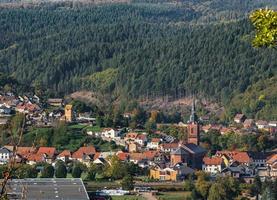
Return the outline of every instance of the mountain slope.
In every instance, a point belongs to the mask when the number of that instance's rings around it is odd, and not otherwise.
[[[54,95],[69,93],[81,89],[95,90],[113,94],[117,96],[124,95],[135,97],[144,95],[151,96],[171,95],[177,98],[193,93],[199,94],[227,102],[230,96],[243,92],[251,85],[262,79],[268,79],[276,74],[277,66],[277,52],[270,49],[253,49],[250,44],[250,38],[253,30],[248,19],[240,19],[249,12],[246,8],[250,1],[236,1],[246,6],[239,7],[232,3],[224,5],[218,1],[186,1],[182,4],[177,5],[159,4],[144,4],[92,6],[76,8],[60,5],[43,6],[25,9],[1,9],[0,16],[0,70],[12,75],[22,83],[33,84],[38,81]],[[251,1],[254,9],[263,3],[259,0]],[[276,6],[276,2],[268,0],[269,5]],[[210,10],[214,18],[210,18]],[[220,16],[225,16],[221,21]]]

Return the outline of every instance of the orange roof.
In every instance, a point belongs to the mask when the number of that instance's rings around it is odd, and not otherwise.
[[[117,156],[119,159],[119,160],[123,161],[127,160],[130,154],[125,152],[119,152],[118,151]]]
[[[269,157],[267,161],[267,164],[275,164],[273,163],[277,162],[277,153],[275,153],[275,154]]]
[[[94,146],[88,146],[86,147],[80,147],[77,151],[73,153],[72,158],[83,158],[84,153],[86,155],[92,155],[96,153],[96,150]]]
[[[96,152],[93,158],[95,160],[99,158],[101,154],[100,152]]]
[[[71,157],[72,154],[71,153],[69,150],[65,150],[61,152],[58,156],[59,157]]]
[[[35,152],[36,150],[36,148],[32,147],[17,147],[17,154],[21,155],[22,157],[26,157],[30,154]]]
[[[143,156],[144,154],[145,158],[150,159],[150,160],[154,158],[158,152],[159,151],[145,151],[144,153],[143,151]]]
[[[239,152],[234,155],[233,156],[233,160],[238,162],[241,163],[248,163],[252,160],[251,159],[248,154],[247,152]]]
[[[37,153],[36,154],[32,154],[28,155],[27,160],[30,161],[39,162],[43,162],[44,161],[44,157],[43,154]]]
[[[152,138],[151,142],[156,143],[154,142],[159,143],[160,142],[160,138]]]
[[[204,164],[207,165],[221,165],[223,160],[222,158],[218,157],[214,157],[210,158],[208,157],[204,157],[203,160]]]
[[[125,138],[130,139],[136,139],[138,135],[138,133],[127,133],[125,137]]]
[[[45,154],[50,157],[54,157],[55,153],[56,155],[56,151],[55,147],[40,147],[37,153],[38,154]]]
[[[164,143],[160,145],[165,149],[167,149],[178,148],[179,144],[177,143]]]

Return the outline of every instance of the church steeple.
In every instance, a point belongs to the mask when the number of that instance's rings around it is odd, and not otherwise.
[[[200,135],[200,130],[198,122],[198,118],[196,114],[195,107],[195,100],[193,97],[193,101],[192,103],[190,119],[188,125],[187,129],[188,133],[188,143],[192,143],[198,145],[199,145]]]
[[[198,118],[195,111],[195,99],[193,98],[191,110],[191,113],[189,122],[192,123],[196,123],[198,120]]]

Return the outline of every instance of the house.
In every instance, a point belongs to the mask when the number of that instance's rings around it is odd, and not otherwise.
[[[152,160],[153,162],[154,158],[158,152],[159,151],[146,151],[144,152],[140,152],[138,153],[134,152],[129,154],[129,160],[132,162],[137,163],[142,160],[144,160],[144,159],[149,161],[151,163]]]
[[[65,150],[61,152],[56,158],[57,159],[64,161],[62,162],[67,162],[71,160],[72,160],[72,154],[69,150]]]
[[[108,128],[104,128],[101,134],[101,136],[108,138],[115,138],[119,136],[120,131],[114,130],[116,129]]]
[[[164,167],[164,168],[158,165],[157,165],[151,169],[150,170],[150,175],[149,173],[150,178],[155,179],[161,181],[177,181],[184,180],[187,175],[195,173],[194,172],[194,170],[188,167],[184,164],[179,163],[172,167]]]
[[[45,162],[46,162],[46,156],[44,154],[40,154],[34,153],[35,154],[31,154],[27,156],[27,160],[26,163],[30,165],[35,165],[36,163]]]
[[[130,132],[126,134],[124,138],[125,141],[135,141],[136,137],[137,139],[138,133]]]
[[[120,159],[118,160],[124,161],[128,161],[129,159],[129,155],[131,154],[124,152],[120,151],[116,153],[116,156]]]
[[[224,176],[229,176],[235,178],[240,178],[244,173],[244,168],[240,166],[236,167],[227,167],[222,170],[221,173]]]
[[[277,127],[277,121],[271,121],[267,124],[272,127]]]
[[[179,143],[175,142],[173,143],[164,143],[160,144],[160,145],[159,147],[162,152],[170,153],[171,152],[176,151],[179,146]]]
[[[63,99],[59,98],[49,98],[51,99],[47,99],[49,100],[47,101],[49,105],[58,107],[62,107],[63,105]]]
[[[147,136],[144,134],[140,134],[136,136],[138,137],[135,138],[135,142],[141,145],[142,146],[144,146],[147,141]]]
[[[0,149],[0,164],[5,164],[9,162],[10,158],[11,158],[13,153],[12,152],[12,151],[4,147],[3,147],[1,148]]]
[[[211,124],[207,124],[209,125],[202,126],[202,132],[203,130],[206,134],[211,128]]]
[[[0,115],[7,115],[11,113],[11,111],[12,111],[10,106],[7,106],[3,104],[0,104]]]
[[[40,108],[37,104],[33,104],[29,102],[27,103],[21,103],[17,104],[17,106],[15,108],[16,111],[22,113],[33,113],[40,110]]]
[[[40,147],[37,152],[36,154],[39,155],[43,155],[45,159],[45,161],[49,163],[49,164],[53,163],[57,154],[56,148],[54,147]]]
[[[221,157],[223,159],[224,163],[226,166],[230,166],[232,163],[236,162],[240,165],[243,165],[248,166],[252,165],[253,161],[247,152],[233,151],[217,151],[215,156],[217,157]]]
[[[73,160],[77,160],[87,165],[88,167],[90,164],[90,162],[94,160],[94,158],[93,160],[95,153],[96,155],[96,149],[92,146],[89,146],[85,147],[80,147],[77,151],[72,154],[72,158]]]
[[[131,152],[129,153],[133,152],[137,152],[138,150],[138,144],[134,142],[132,142],[128,144],[128,152]]]
[[[268,124],[268,122],[263,120],[259,120],[256,122],[256,127],[257,125],[258,129],[263,129],[267,128]]]
[[[252,128],[255,124],[255,123],[254,119],[246,119],[243,124],[244,128]]]
[[[266,166],[266,162],[268,155],[268,153],[258,152],[248,152],[248,154],[252,160],[253,167],[254,165],[257,169],[258,168]]]
[[[151,142],[148,142],[147,147],[150,149],[158,149],[159,148],[159,144],[161,141],[161,139],[159,138],[153,138],[152,137]]]
[[[268,175],[271,177],[277,178],[277,153],[274,154],[268,158],[266,162],[268,169]]]
[[[232,130],[231,129],[226,127],[222,127],[220,130],[221,135],[223,135],[231,132]]]
[[[243,123],[246,118],[247,117],[243,114],[236,114],[236,116],[234,118],[234,122],[239,123]]]
[[[93,161],[93,164],[99,165],[103,165],[104,166],[108,163],[104,158],[100,157],[96,159]]]
[[[204,157],[203,160],[202,170],[209,173],[213,174],[220,173],[224,167],[224,163],[222,158],[218,157],[214,157],[208,158],[210,157]]]

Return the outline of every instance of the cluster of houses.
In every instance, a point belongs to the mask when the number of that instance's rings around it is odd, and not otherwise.
[[[95,121],[95,118],[91,118],[90,113],[83,113],[78,116],[73,110],[73,106],[65,103],[64,99],[56,98],[49,98],[46,102],[41,100],[37,95],[29,95],[17,96],[12,93],[0,93],[0,125],[4,125],[8,123],[9,118],[17,112],[20,113],[24,113],[26,117],[26,125],[47,126],[55,126],[58,121],[75,122],[91,123]],[[51,108],[52,109],[46,109]]]
[[[237,114],[234,120],[240,126],[226,127],[219,125],[210,125],[200,126],[195,110],[195,106],[193,102],[190,119],[187,124],[178,124],[178,126],[186,126],[188,136],[186,141],[180,141],[173,137],[157,131],[157,137],[149,138],[147,133],[132,132],[124,133],[120,130],[109,128],[105,128],[100,132],[96,133],[88,131],[87,134],[96,136],[108,141],[113,141],[118,145],[125,146],[125,151],[109,152],[97,152],[94,146],[84,146],[73,152],[66,150],[58,152],[55,147],[17,147],[16,152],[16,161],[22,163],[33,165],[37,163],[46,162],[54,165],[56,161],[60,160],[66,162],[78,161],[88,166],[92,163],[103,165],[109,164],[108,157],[115,155],[121,162],[132,162],[136,164],[140,167],[149,169],[149,178],[165,181],[178,181],[183,179],[197,170],[202,170],[211,174],[211,176],[228,175],[251,182],[256,175],[263,177],[272,177],[277,178],[277,151],[263,153],[257,152],[219,151],[212,157],[207,157],[207,151],[199,145],[200,137],[200,131],[206,132],[213,129],[218,131],[222,134],[230,132],[235,132],[242,129],[237,127],[241,126],[245,129],[258,130],[266,130],[272,133],[276,132],[277,124],[276,122],[255,121],[251,119],[247,119],[243,114]],[[55,109],[46,116],[43,111],[43,107],[38,96],[29,97],[16,97],[11,94],[7,95],[0,95],[0,115],[10,115],[13,111],[22,112],[27,115],[29,120],[37,119],[36,125],[39,121],[45,123],[49,123],[49,118],[54,118],[68,122],[76,120],[72,105],[65,105],[62,99],[48,99],[48,105],[64,109]],[[0,149],[0,164],[8,163],[13,153],[13,146],[5,146]],[[85,115],[79,116],[80,121],[91,121],[95,120]]]
[[[211,174],[212,175],[221,175],[226,176],[226,175],[245,180],[247,182],[251,182],[256,175],[262,178],[268,177],[277,178],[277,150],[270,152],[251,152],[229,151],[217,151],[213,157],[204,157],[203,159],[202,170]]]

